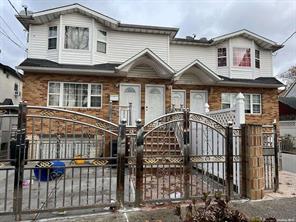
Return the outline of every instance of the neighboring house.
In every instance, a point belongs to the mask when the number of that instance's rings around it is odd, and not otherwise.
[[[295,137],[296,137],[296,80],[285,92],[282,97],[279,97],[279,103],[280,123],[280,135],[283,136],[289,135]]]
[[[0,63],[0,104],[10,105],[14,104],[18,104],[21,100],[22,92],[22,83],[23,85],[22,75],[10,67]]]
[[[28,58],[17,67],[24,71],[24,87],[23,98],[31,105],[36,105],[67,108],[97,116],[109,120],[109,101],[113,101],[114,114],[112,121],[117,122],[122,109],[132,103],[132,125],[139,117],[146,123],[170,110],[173,104],[179,109],[181,105],[195,112],[203,113],[208,102],[210,111],[228,108],[234,105],[236,95],[241,92],[245,95],[246,123],[269,124],[278,119],[278,103],[277,88],[282,84],[273,77],[273,70],[272,53],[283,47],[268,39],[244,29],[208,40],[206,38],[196,39],[191,37],[177,38],[178,28],[125,24],[78,4],[65,6],[41,11],[28,15],[16,16],[29,33],[28,44]]]

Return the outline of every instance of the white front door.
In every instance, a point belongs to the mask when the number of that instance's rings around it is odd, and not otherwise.
[[[141,111],[140,107],[141,101],[141,92],[140,85],[134,84],[120,84],[120,99],[119,106],[120,104],[119,110],[119,114],[120,120],[122,119],[126,119],[127,121],[127,125],[132,125],[133,127],[136,123],[136,120],[141,118]],[[129,105],[131,102],[131,109],[130,111]]]
[[[186,91],[184,90],[172,90],[172,99],[171,104],[174,105],[177,110],[178,110],[182,107],[183,108],[185,108],[185,103]]]
[[[165,87],[161,85],[146,85],[145,90],[145,123],[147,123],[156,118],[161,116],[161,115],[165,114],[164,92],[165,88]]]
[[[191,91],[190,94],[190,110],[191,112],[200,113],[204,113],[205,111],[205,103],[207,103],[207,92],[205,91]]]

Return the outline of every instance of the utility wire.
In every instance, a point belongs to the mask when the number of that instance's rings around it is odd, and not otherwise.
[[[8,1],[17,14],[21,17],[21,16],[17,10],[11,2],[10,0],[8,0]]]
[[[5,23],[8,28],[13,34],[20,43],[26,48],[25,44],[20,40],[20,39],[10,27],[7,23],[0,14],[0,19]]]
[[[0,31],[0,33],[8,39],[17,46],[25,51],[25,49],[11,38],[4,32],[2,31],[1,30],[3,30],[2,27]]]
[[[287,42],[290,38],[292,38],[293,35],[296,34],[296,31],[294,31],[281,45],[282,45]]]

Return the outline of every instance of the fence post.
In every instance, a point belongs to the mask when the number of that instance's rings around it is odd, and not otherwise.
[[[226,167],[225,165],[226,173],[226,194],[227,200],[231,200],[233,197],[233,126],[232,122],[229,122],[227,127],[226,130],[226,154],[225,152],[226,158]]]
[[[279,174],[278,157],[278,141],[277,126],[275,121],[273,124],[274,141],[274,151],[275,165],[275,169],[274,186],[274,192],[278,192],[277,191],[279,188]]]
[[[190,159],[189,140],[189,116],[190,114],[188,109],[184,109],[183,114],[183,136],[184,142],[183,140],[184,158],[184,167],[183,171],[184,179],[184,197],[185,199],[189,199],[190,184],[191,168]]]
[[[245,99],[243,94],[241,93],[239,93],[236,98],[235,109],[235,124],[236,126],[240,126],[241,124],[245,124],[245,104],[244,99]]]
[[[120,208],[123,207],[124,203],[124,193],[125,189],[124,188],[125,168],[125,161],[126,141],[126,120],[121,120],[121,124],[119,126],[118,145],[117,152],[117,190],[116,194],[117,198],[117,204],[118,202]]]
[[[26,136],[26,125],[27,109],[27,104],[22,102],[19,104],[18,115],[17,132],[15,152],[15,169],[14,188],[13,209],[15,213],[15,217],[16,221],[17,221],[21,220],[22,204],[22,199],[23,193],[22,195],[24,172],[26,145],[26,140],[25,142]]]
[[[140,119],[136,121],[137,134],[136,141],[137,148],[136,146],[136,183],[135,202],[135,206],[139,207],[143,200],[143,168],[144,170],[143,163],[143,157],[144,135],[144,131],[142,127],[141,119]]]
[[[242,166],[243,164],[242,173],[242,182],[241,180],[243,194],[244,196],[253,200],[262,199],[264,195],[264,166],[263,149],[262,126],[258,125],[244,124],[242,129]]]

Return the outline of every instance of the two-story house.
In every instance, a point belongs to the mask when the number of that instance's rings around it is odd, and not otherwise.
[[[211,111],[232,107],[236,96],[238,92],[244,93],[246,118],[246,123],[271,124],[278,116],[278,103],[277,88],[282,84],[273,77],[272,53],[283,47],[268,39],[247,30],[241,30],[210,39],[177,38],[178,28],[125,24],[78,4],[73,4],[66,6],[44,10],[27,15],[16,16],[28,31],[28,58],[17,67],[24,71],[24,82],[23,97],[27,104],[67,108],[108,119],[110,112],[109,101],[113,101],[112,106],[115,111],[112,121],[118,122],[121,107],[125,107],[132,103],[132,123],[139,118],[147,122],[163,114],[174,104],[177,109],[181,106],[188,107],[192,111],[202,113],[207,102]]]

